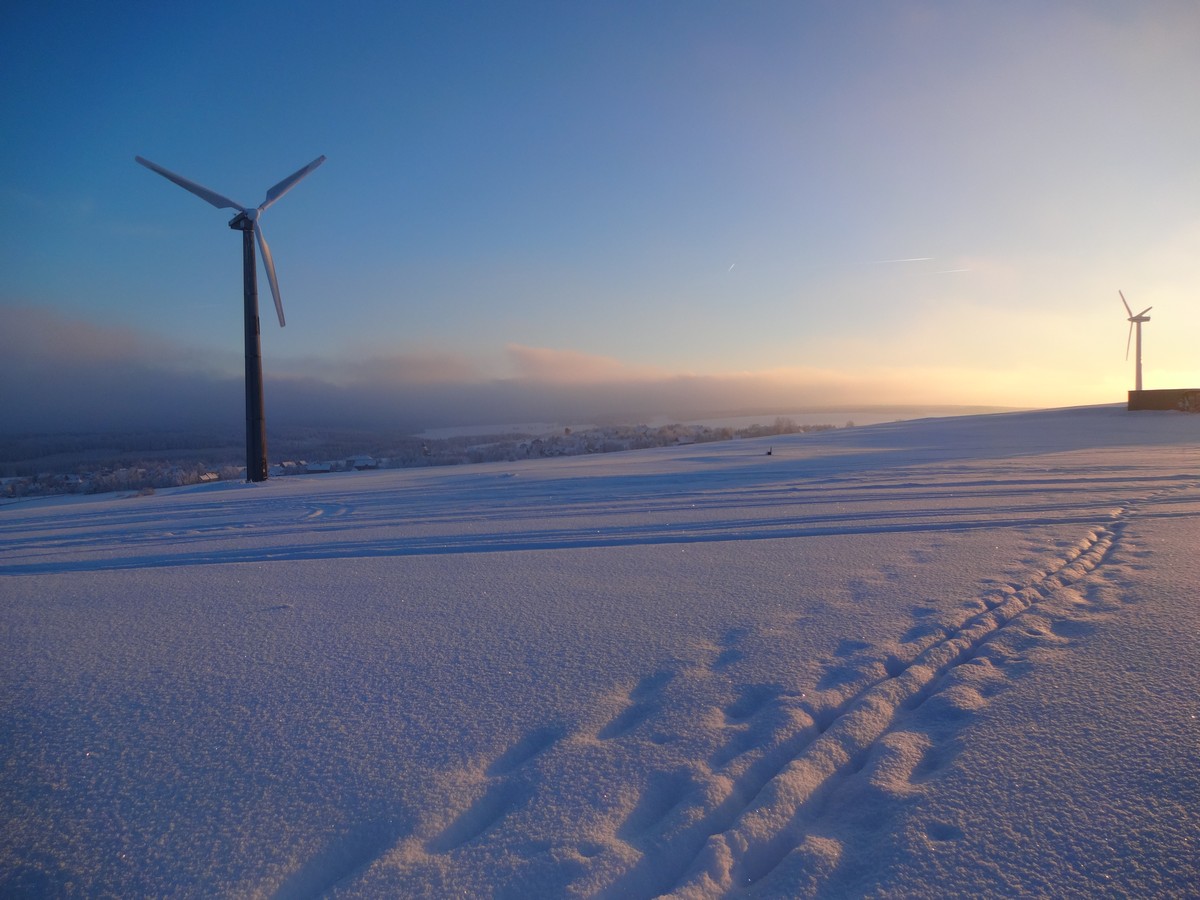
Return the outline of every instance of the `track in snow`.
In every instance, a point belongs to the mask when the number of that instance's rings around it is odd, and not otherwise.
[[[957,624],[918,623],[901,640],[911,654],[876,660],[879,675],[828,706],[836,690],[819,691],[821,702],[774,684],[744,683],[735,687],[733,698],[714,711],[725,723],[728,738],[705,759],[654,774],[607,837],[562,850],[585,862],[585,876],[561,884],[564,895],[612,898],[710,898],[760,889],[769,894],[779,877],[793,890],[808,883],[814,893],[836,867],[837,842],[821,835],[819,825],[835,796],[861,776],[901,792],[937,767],[941,750],[912,722],[921,708],[937,702],[941,717],[964,722],[1013,676],[996,639],[1005,634],[1066,644],[1073,625],[1041,617],[1047,600],[1072,591],[1077,598],[1119,540],[1133,508],[1151,500],[1156,508],[1189,485],[1175,484],[1125,507],[1109,508],[1108,519],[1060,555],[1051,568],[978,597]],[[529,733],[482,771],[462,775],[476,783],[476,799],[434,832],[408,836],[374,861],[402,871],[448,862],[537,803],[543,786],[535,769],[540,757],[631,741],[668,740],[654,730],[671,705],[671,691],[690,674],[694,679],[718,676],[744,657],[745,629],[726,634],[706,660],[649,673],[614,703],[607,718],[593,727],[572,731],[553,723]],[[963,837],[954,823],[931,823],[927,837],[935,843]],[[855,659],[871,647],[845,639],[835,656]],[[836,689],[839,673],[832,669],[828,676]]]

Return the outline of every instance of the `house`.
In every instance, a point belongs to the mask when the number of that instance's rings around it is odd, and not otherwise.
[[[9,497],[21,497],[26,493],[32,484],[32,480],[27,477],[5,477],[0,479],[0,496]]]

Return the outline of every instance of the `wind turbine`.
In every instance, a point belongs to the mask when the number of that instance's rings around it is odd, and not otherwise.
[[[323,155],[269,189],[263,202],[257,208],[249,208],[139,156],[135,156],[135,161],[154,171],[218,208],[236,210],[237,214],[229,223],[229,228],[243,232],[243,255],[247,469],[247,481],[255,482],[264,481],[268,478],[257,282],[254,244],[257,239],[281,328],[286,324],[273,259],[260,224],[261,214],[310,173],[326,160]]]
[[[1142,323],[1150,321],[1150,317],[1145,315],[1153,307],[1149,307],[1134,315],[1122,292],[1118,292],[1129,315],[1130,329],[1127,343],[1126,360],[1128,360],[1130,342],[1133,336],[1133,332],[1136,324],[1136,334],[1135,391],[1142,391]]]

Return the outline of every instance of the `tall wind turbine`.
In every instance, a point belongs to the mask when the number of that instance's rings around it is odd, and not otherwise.
[[[255,483],[268,478],[257,282],[254,243],[258,242],[281,328],[286,324],[273,259],[260,224],[260,215],[305,177],[325,161],[324,154],[269,189],[263,202],[256,208],[249,208],[139,156],[134,160],[218,208],[236,210],[237,214],[229,223],[229,228],[243,232],[243,242],[246,422],[247,434],[247,480]]]
[[[1136,325],[1135,390],[1140,392],[1143,388],[1142,373],[1142,323],[1150,321],[1150,317],[1145,315],[1153,307],[1149,307],[1134,315],[1122,292],[1118,292],[1129,315],[1130,329],[1127,343],[1126,360],[1128,360],[1130,343]]]

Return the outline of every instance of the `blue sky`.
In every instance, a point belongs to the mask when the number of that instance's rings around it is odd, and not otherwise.
[[[743,406],[892,402],[1044,406],[1119,401],[1134,382],[1118,288],[1139,308],[1154,305],[1145,333],[1146,387],[1200,387],[1200,225],[1199,10],[1194,3],[831,3],[323,3],[85,4],[8,4],[0,14],[0,110],[9,132],[0,146],[0,309],[5,376],[13,395],[7,426],[86,423],[72,385],[83,379],[119,395],[125,381],[151,411],[240,376],[241,337],[240,241],[220,212],[133,162],[136,153],[251,206],[269,186],[322,153],[329,161],[264,215],[289,321],[280,331],[266,299],[262,328],[270,422],[273,393],[344,405],[349,394],[386,405],[439,397],[463,416],[536,414],[538,398],[630,406],[630,415],[670,414],[683,396]]]

